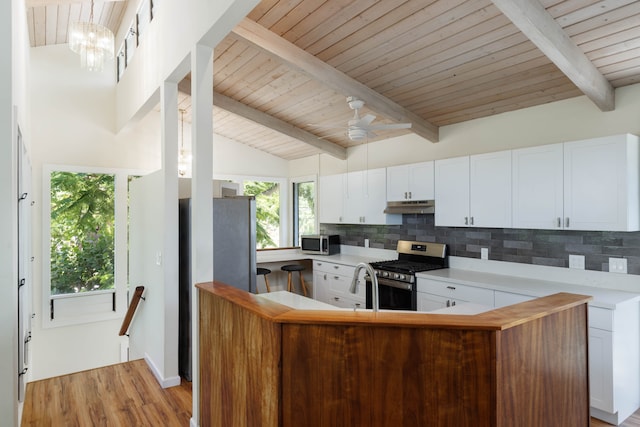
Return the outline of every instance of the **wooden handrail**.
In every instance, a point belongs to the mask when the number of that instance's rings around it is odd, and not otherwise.
[[[124,319],[119,334],[119,336],[127,335],[126,334],[132,320],[138,305],[140,299],[144,299],[142,295],[144,291],[144,286],[137,286],[130,304]]]

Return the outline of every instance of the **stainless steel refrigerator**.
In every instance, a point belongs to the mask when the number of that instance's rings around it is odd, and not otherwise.
[[[256,286],[256,217],[255,198],[246,196],[213,198],[213,243],[214,255],[213,260],[214,280],[230,285],[249,292],[255,292]],[[191,381],[192,368],[191,303],[192,282],[191,275],[191,199],[180,199],[179,204],[179,366],[179,374],[187,381]]]

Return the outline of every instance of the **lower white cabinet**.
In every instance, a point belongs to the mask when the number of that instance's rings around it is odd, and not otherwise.
[[[615,425],[621,423],[640,407],[640,303],[636,301],[617,305],[615,311],[597,307],[589,307],[589,339],[590,389],[591,407],[593,416]]]
[[[483,287],[476,287],[454,283],[422,278],[418,278],[417,283],[417,311],[432,311],[438,309],[457,305],[465,302],[469,302],[490,307],[494,307],[494,291]]]
[[[349,292],[349,290],[355,269],[355,267],[323,261],[313,261],[314,293],[314,299],[339,307],[348,308],[365,308],[366,289],[364,278],[365,271],[360,272],[356,295]]]
[[[516,304],[537,298],[534,296],[495,290],[494,294],[494,307],[497,308]]]

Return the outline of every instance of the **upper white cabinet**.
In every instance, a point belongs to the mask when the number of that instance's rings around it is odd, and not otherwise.
[[[549,145],[513,150],[512,154],[513,168],[513,226],[517,228],[546,229],[562,228],[564,215],[563,174],[563,144],[553,144]]]
[[[398,214],[391,215],[383,213],[386,206],[386,168],[380,168],[335,175],[321,176],[319,180],[319,222],[324,223],[369,224],[402,224],[402,216]]]
[[[386,186],[387,190],[387,201],[430,200],[434,200],[434,161],[429,161],[420,163],[390,167],[386,168],[387,178]]]
[[[335,175],[319,176],[318,201],[319,223],[343,223],[343,218],[345,186],[344,174],[337,174]]]
[[[435,161],[435,198],[436,202],[435,217],[435,226],[442,226],[511,227],[511,150]]]
[[[513,211],[514,227],[524,228],[613,231],[639,231],[639,161],[638,138],[632,135],[613,136],[517,150],[513,150]]]
[[[639,160],[638,137],[627,134],[566,143],[564,145],[564,229],[616,231],[640,231],[639,204]]]

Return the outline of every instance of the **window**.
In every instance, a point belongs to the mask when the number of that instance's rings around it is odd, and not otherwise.
[[[43,234],[45,243],[43,250],[43,279],[44,287],[43,312],[49,313],[45,326],[68,324],[110,319],[120,316],[126,307],[127,207],[127,183],[129,176],[126,172],[111,170],[84,170],[80,168],[44,167],[43,208]]]
[[[244,181],[243,186],[243,194],[255,196],[256,202],[256,243],[257,249],[280,247],[280,222],[281,218],[280,211],[280,183],[268,181]]]
[[[292,185],[293,203],[293,246],[298,246],[300,242],[300,235],[315,234],[317,228],[315,200],[316,198],[316,185],[315,180],[299,181],[294,180]]]

